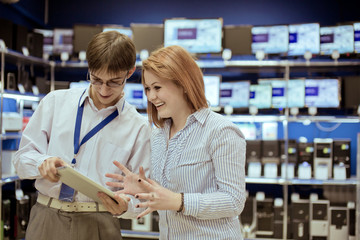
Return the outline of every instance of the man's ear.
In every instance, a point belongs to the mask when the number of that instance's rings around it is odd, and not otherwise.
[[[130,78],[135,71],[136,70],[136,66],[133,67],[133,68],[129,70],[127,77],[127,79]]]

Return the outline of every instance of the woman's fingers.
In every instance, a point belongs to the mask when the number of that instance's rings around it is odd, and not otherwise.
[[[115,179],[121,181],[123,181],[124,178],[125,177],[119,174],[106,173],[105,176],[109,178]]]
[[[124,183],[122,182],[106,182],[106,185],[112,187],[120,188],[124,188]]]
[[[117,161],[113,161],[114,165],[115,165],[126,175],[133,173],[127,169],[124,165]]]
[[[139,169],[139,176],[141,179],[145,179],[146,180],[145,174],[144,170],[142,166],[140,166]]]
[[[154,211],[155,210],[151,210],[150,208],[148,208],[145,210],[137,216],[137,220],[138,219]]]

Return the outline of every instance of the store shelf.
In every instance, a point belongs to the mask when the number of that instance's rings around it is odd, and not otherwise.
[[[3,185],[7,183],[10,183],[20,179],[17,175],[9,174],[2,174],[2,176],[0,184]]]
[[[15,132],[17,133],[9,133],[1,134],[0,137],[1,135],[1,140],[5,140],[16,139],[20,139],[22,135],[20,132]]]
[[[42,66],[49,67],[51,66],[51,62],[43,59],[31,56],[26,56],[21,53],[14,51],[10,49],[1,49],[0,47],[0,52],[1,52],[5,53],[6,61],[9,62],[17,64],[20,63],[25,64],[38,65]]]
[[[348,179],[344,180],[340,180],[332,179],[327,180],[309,179],[310,180],[302,179],[293,179],[289,180],[289,184],[296,185],[352,185],[356,186],[358,182],[357,181],[356,177]]]
[[[288,122],[300,122],[304,123],[317,122],[323,122],[346,123],[360,123],[360,117],[358,116],[291,116],[288,118]],[[281,122],[287,120],[286,116],[284,115],[226,115],[226,118],[233,122]]]
[[[43,94],[39,95],[35,95],[31,93],[27,93],[23,94],[17,91],[7,91],[3,93],[3,97],[5,98],[9,98],[19,100],[32,101],[37,102],[41,100],[45,95]]]
[[[356,178],[352,178],[344,180],[328,179],[329,180],[308,179],[297,179],[299,178],[290,179],[286,180],[285,178],[269,178],[261,177],[257,178],[251,177],[245,177],[246,183],[257,184],[265,184],[294,185],[355,185],[357,184],[357,180]]]
[[[159,235],[160,236],[158,232],[147,232],[139,231],[125,230],[121,230],[122,237],[136,238],[143,239],[159,239]]]

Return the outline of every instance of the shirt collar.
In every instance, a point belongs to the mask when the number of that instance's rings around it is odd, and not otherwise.
[[[188,116],[186,123],[184,127],[184,128],[192,123],[196,121],[198,122],[202,125],[204,124],[206,119],[210,113],[210,108],[205,108],[201,109]],[[170,128],[172,119],[167,119],[164,124],[164,128],[165,132],[168,132]]]

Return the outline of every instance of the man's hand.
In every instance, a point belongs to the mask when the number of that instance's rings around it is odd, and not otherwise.
[[[56,182],[59,181],[59,177],[57,174],[57,167],[68,165],[66,162],[61,159],[57,157],[52,157],[45,160],[44,161],[38,168],[42,177],[52,182]]]
[[[128,201],[130,201],[130,198],[123,194],[115,194],[115,198],[116,202],[111,198],[109,196],[102,192],[100,192],[97,194],[100,199],[107,210],[113,215],[119,215],[127,211],[128,207]]]

